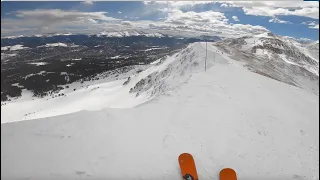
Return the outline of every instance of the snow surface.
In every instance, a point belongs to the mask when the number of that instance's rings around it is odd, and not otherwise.
[[[7,50],[14,51],[28,48],[29,47],[25,47],[22,45],[15,45],[11,46],[7,46],[1,47],[1,50]]]
[[[295,46],[298,50],[302,52],[306,55],[314,60],[314,61],[319,62],[319,43],[316,41],[308,43],[304,44],[306,43],[300,43],[294,40],[290,39],[288,39],[287,42],[288,42]],[[312,46],[317,46],[316,50],[314,51],[312,51]],[[318,71],[320,70],[318,69],[315,70]],[[316,73],[320,74],[318,72]]]
[[[27,63],[29,64],[39,66],[47,65],[49,63],[45,62],[34,62],[32,63]]]
[[[161,49],[166,49],[168,47],[154,47],[156,48],[151,48],[143,50],[143,51],[147,51],[145,52],[149,51]]]
[[[116,56],[110,57],[109,58],[107,57],[109,59],[118,59],[122,57],[119,55]]]
[[[37,46],[40,47],[59,47],[57,46],[64,47],[68,47],[68,45],[67,44],[58,42],[59,43],[49,43],[43,46]]]
[[[248,67],[253,71],[270,77],[286,83],[300,87],[316,94],[319,94],[319,45],[315,42],[306,44],[300,43],[293,39],[270,34],[270,32],[258,35],[250,36],[245,36],[241,38],[223,40],[216,43],[216,45],[220,47],[221,50],[230,55],[236,60],[245,62]]]
[[[51,72],[41,71],[38,73],[32,74],[34,73],[29,74],[24,77],[26,79],[35,75],[40,75],[53,73],[55,72]],[[13,85],[13,84],[12,83],[12,85]]]
[[[138,74],[131,75],[129,84],[123,85],[124,79],[92,85],[72,92],[65,97],[55,98],[51,101],[43,99],[31,101],[25,99],[1,106],[1,132],[1,179],[149,179],[182,179],[177,159],[180,153],[188,152],[194,155],[200,179],[218,179],[218,173],[222,168],[231,167],[235,169],[240,179],[306,179],[315,180],[319,179],[319,97],[305,90],[248,71],[241,63],[230,59],[226,54],[216,53],[217,49],[209,44],[207,61],[208,69],[204,73],[205,43],[195,43],[180,52],[169,57],[160,64],[156,64]],[[136,83],[150,75],[164,78],[152,81],[154,87],[166,87],[161,95],[150,97],[147,89],[138,96],[128,92]],[[18,114],[28,108],[36,110],[40,106],[54,111],[38,111],[34,117],[47,117],[42,119],[10,123],[4,123],[18,120]],[[48,117],[61,114],[67,115]]]
[[[4,36],[0,38],[2,39],[14,39],[22,37],[26,37],[23,35],[19,35],[15,36]]]
[[[152,65],[162,62],[161,61],[159,58],[158,60],[156,60],[150,63]]]
[[[144,36],[149,37],[156,37],[161,38],[159,37],[163,37],[165,36],[159,33],[146,33],[148,34],[144,34]]]
[[[71,60],[75,61],[79,61],[83,59],[81,58],[75,58]]]
[[[4,58],[11,57],[13,57],[17,55],[18,54],[11,54],[1,53],[1,60],[4,60]],[[8,61],[7,59],[6,61]]]
[[[5,46],[0,48],[2,49],[0,50],[5,50],[3,51],[8,50],[9,50],[11,46]]]
[[[21,88],[24,88],[24,86],[20,85],[18,84],[20,83],[15,83],[10,85],[14,86],[19,87]]]

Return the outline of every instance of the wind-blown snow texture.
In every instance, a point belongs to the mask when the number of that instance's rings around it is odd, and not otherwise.
[[[194,155],[200,180],[218,179],[218,171],[225,167],[231,167],[235,169],[240,179],[290,179],[299,180],[310,179],[314,180],[319,179],[319,96],[308,91],[249,71],[239,62],[233,60],[210,44],[208,46],[208,69],[204,73],[205,43],[195,43],[180,52],[160,61],[144,71],[130,75],[122,80],[101,84],[99,88],[92,90],[96,85],[87,86],[89,90],[70,92],[73,104],[64,107],[65,102],[56,105],[51,115],[65,114],[68,110],[76,113],[23,122],[1,124],[1,179],[158,179],[181,179],[177,158],[180,153],[188,152]],[[45,116],[50,112],[44,102],[44,110],[39,111],[38,117]],[[20,117],[6,114],[1,116],[2,121],[7,118]],[[26,104],[15,102],[11,106],[20,107]],[[80,101],[88,105],[77,109]],[[124,109],[115,109],[106,107],[135,107]],[[76,112],[82,108],[90,111]],[[2,112],[6,112],[9,108],[4,110],[2,106]],[[69,97],[61,97],[60,101]],[[91,94],[96,91],[101,93]]]

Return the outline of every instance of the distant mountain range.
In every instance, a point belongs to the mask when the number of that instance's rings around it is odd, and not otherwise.
[[[171,35],[164,33],[154,32],[150,32],[141,30],[127,29],[128,30],[116,31],[112,31],[108,30],[99,32],[97,33],[89,34],[85,34],[65,33],[55,33],[43,34],[29,35],[9,36],[4,36],[0,38],[3,39],[14,39],[26,37],[38,37],[40,38],[60,36],[64,36],[85,35],[89,36],[106,37],[131,37],[131,36],[135,37],[139,36],[150,37],[155,37],[160,38],[165,37],[186,38],[193,38],[206,40],[215,41],[221,40],[222,38],[218,36],[212,35],[213,36],[207,35],[196,35],[196,34],[192,37],[186,37],[182,35]]]

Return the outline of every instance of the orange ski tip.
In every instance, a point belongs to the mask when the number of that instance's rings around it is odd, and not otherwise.
[[[198,180],[198,177],[194,160],[191,154],[187,153],[182,153],[179,157],[178,159],[181,170],[182,175],[184,179]]]
[[[186,155],[191,156],[193,156],[189,153],[181,153],[180,156]]]
[[[220,173],[220,180],[237,180],[236,172],[232,169],[230,168],[225,168],[221,170]]]
[[[193,159],[193,156],[191,154],[187,153],[182,153],[181,155],[180,153],[178,160],[179,158],[179,163],[182,163],[184,159]]]
[[[182,153],[179,155],[179,159],[182,157],[190,156],[188,157],[192,156],[191,157],[193,156],[189,153]]]

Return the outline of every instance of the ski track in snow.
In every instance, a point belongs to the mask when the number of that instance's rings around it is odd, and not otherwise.
[[[68,104],[68,111],[82,103],[87,104],[91,101],[97,104],[96,108],[65,115],[35,120],[1,124],[1,179],[71,179],[181,179],[180,171],[177,159],[180,153],[187,152],[193,154],[200,179],[207,180],[218,179],[219,170],[229,166],[236,170],[239,180],[272,179],[319,180],[319,105],[318,96],[293,86],[273,80],[249,71],[239,62],[234,61],[219,53],[216,48],[208,45],[208,71],[194,73],[180,86],[168,90],[165,94],[156,97],[147,103],[148,99],[144,96],[137,100],[134,94],[125,95],[128,89],[122,89],[123,80],[94,85],[89,88],[99,86],[101,90],[101,97],[91,96],[80,98],[73,104]],[[126,87],[131,87],[144,77],[154,72],[165,70],[168,65],[175,62],[175,58],[169,58],[159,66],[153,66],[139,74]],[[105,102],[102,97],[114,97],[114,102],[134,108],[118,109],[109,108],[101,110],[100,101]],[[196,43],[190,47],[200,54],[197,58],[202,58],[205,53],[205,43]],[[65,109],[62,96],[55,105]],[[73,97],[78,99],[85,89],[73,92],[81,94]],[[28,106],[29,100],[25,103],[16,107]],[[2,111],[9,105],[1,107]]]

